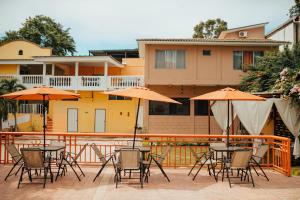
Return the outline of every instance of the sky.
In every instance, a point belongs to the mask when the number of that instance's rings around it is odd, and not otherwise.
[[[191,38],[193,33],[193,27],[200,21],[204,21],[210,19],[220,18],[228,22],[228,28],[232,28],[266,22],[270,22],[266,27],[266,32],[268,32],[288,19],[288,10],[294,4],[294,0],[252,0],[248,1],[244,0],[0,0],[0,37],[4,35],[5,31],[12,30],[17,30],[28,17],[42,14],[50,17],[60,23],[66,28],[71,28],[70,33],[76,43],[77,55],[88,55],[88,50],[107,49],[137,48],[136,38]]]

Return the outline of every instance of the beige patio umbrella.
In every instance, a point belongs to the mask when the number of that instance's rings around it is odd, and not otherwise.
[[[138,117],[139,113],[140,101],[141,99],[148,100],[166,102],[171,103],[182,104],[170,98],[153,91],[147,88],[143,87],[133,87],[131,88],[130,88],[112,91],[106,92],[103,93],[110,95],[122,96],[125,97],[138,98],[138,102],[136,118],[135,123],[134,132],[133,149],[135,146],[136,134]]]
[[[46,106],[46,101],[53,100],[79,99],[79,94],[74,93],[50,87],[40,86],[42,87],[37,87],[30,89],[23,90],[3,95],[1,97],[6,99],[17,100],[42,100],[43,102],[43,133],[44,147],[45,149],[46,131]]]
[[[208,93],[198,96],[191,98],[193,100],[201,100],[220,101],[227,101],[227,132],[226,130],[227,136],[227,141],[226,143],[228,148],[229,144],[229,128],[230,130],[229,121],[230,105],[231,101],[256,101],[264,101],[267,99],[248,93],[244,92],[231,88],[228,87],[223,89]]]

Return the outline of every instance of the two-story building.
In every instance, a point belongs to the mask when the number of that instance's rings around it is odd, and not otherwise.
[[[11,41],[0,46],[0,79],[8,79],[15,78],[26,87],[30,88],[43,85],[78,92],[81,98],[77,101],[50,101],[48,115],[48,127],[54,131],[73,132],[132,132],[134,126],[136,101],[132,99],[105,95],[102,91],[119,89],[136,86],[143,86],[144,82],[143,69],[144,65],[143,60],[137,57],[121,59],[122,62],[108,55],[96,56],[53,56],[51,48],[43,48],[33,43],[23,40]],[[39,113],[40,111],[38,102],[20,102],[21,113]],[[24,117],[18,121],[28,122],[21,130],[32,130],[36,131],[41,129],[41,124],[35,125],[38,118],[36,117],[26,121]],[[142,117],[139,122],[139,126],[142,126]]]
[[[285,44],[284,42],[267,39],[265,39],[265,23],[222,31],[218,39],[156,39],[138,39],[140,57],[145,58],[145,85],[150,88],[160,93],[168,96],[183,103],[180,105],[149,101],[145,102],[144,115],[144,125],[146,130],[151,133],[204,134],[219,134],[221,131],[213,116],[210,115],[208,101],[190,101],[190,98],[199,95],[229,86],[232,87],[238,87],[241,80],[244,75],[249,65],[255,65],[257,58],[263,55],[267,51],[271,51],[278,50],[279,45]]]

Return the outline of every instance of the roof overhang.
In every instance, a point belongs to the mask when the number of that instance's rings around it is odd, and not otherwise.
[[[258,40],[252,39],[253,40],[247,39],[241,39],[237,40],[233,39],[138,39],[137,41],[138,43],[140,56],[143,57],[145,49],[145,45],[153,44],[170,45],[192,45],[213,46],[243,46],[270,47],[276,47],[282,45],[288,44],[290,42],[283,41],[279,41],[264,39],[256,39]]]
[[[13,64],[11,65],[15,64],[19,65],[20,64],[43,64],[43,62],[37,62],[33,60],[25,60],[13,59],[9,60],[9,59],[7,60],[0,60],[0,64],[9,64],[7,65]]]
[[[123,65],[122,64],[113,58],[109,56],[36,56],[35,58],[34,56],[34,61],[45,63],[77,63],[75,62],[82,63],[88,63],[100,65],[104,64],[106,61],[108,64],[108,66],[113,67],[121,67],[122,69]]]
[[[251,25],[241,27],[231,28],[233,29],[228,29],[224,31],[221,32],[228,33],[239,31],[251,29],[256,28],[263,27],[269,23],[267,22],[263,23],[262,23]]]

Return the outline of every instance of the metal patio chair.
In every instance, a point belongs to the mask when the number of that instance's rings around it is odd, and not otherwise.
[[[227,176],[229,183],[230,187],[230,189],[232,184],[231,179],[234,178],[240,179],[240,183],[233,183],[236,184],[252,184],[253,188],[255,186],[253,178],[251,171],[250,163],[253,152],[252,150],[237,150],[239,151],[234,151],[234,152],[231,159],[230,160],[225,158],[223,174],[222,175],[222,180],[223,182],[225,170],[226,172],[226,178]],[[237,176],[233,176],[228,172],[231,171],[232,173],[233,169],[237,171]],[[251,180],[250,182],[249,180],[249,176]]]
[[[24,162],[18,184],[18,189],[23,180],[23,176],[27,171],[30,182],[34,181],[33,180],[32,174],[32,170],[38,171],[37,170],[43,171],[44,175],[43,178],[37,177],[34,179],[43,179],[43,188],[45,188],[46,182],[48,175],[49,172],[50,174],[51,182],[53,182],[53,175],[51,171],[50,158],[46,158],[44,161],[44,157],[41,150],[38,148],[21,148],[21,152]]]
[[[125,148],[121,148],[119,154],[119,159],[115,164],[116,167],[115,168],[116,172],[115,177],[116,188],[118,187],[118,183],[122,181],[122,179],[140,179],[141,188],[143,188],[144,171],[144,167],[142,162],[141,159],[141,153],[139,149]],[[129,177],[127,178],[123,177],[123,178],[121,176],[121,171],[123,171],[126,170],[139,173],[139,178],[133,178]]]
[[[188,176],[192,173],[193,169],[198,165],[200,166],[193,178],[194,181],[200,171],[204,165],[207,165],[208,171],[210,176],[213,175],[215,180],[217,181],[216,175],[215,172],[215,166],[217,161],[213,159],[213,153],[215,152],[211,151],[198,153],[191,147],[190,146],[190,150],[195,159],[195,162],[193,166],[188,174]],[[212,173],[211,171],[212,169]]]
[[[20,170],[22,167],[24,163],[22,156],[14,144],[10,144],[5,146],[7,150],[12,158],[13,164],[13,166],[5,178],[5,182],[7,179],[7,178],[14,174],[15,175],[17,175]],[[12,173],[13,171],[17,166],[19,166],[16,172],[14,173]]]
[[[261,162],[263,158],[267,152],[269,148],[269,145],[267,144],[262,144],[262,146],[261,144],[254,155],[252,155],[250,164],[252,168],[253,168],[257,175],[257,176],[261,176],[260,175],[264,177],[269,181],[269,179],[267,175],[265,173],[262,167],[261,166]],[[257,171],[256,167],[258,167],[262,173],[262,174]]]
[[[97,147],[95,143],[94,142],[91,146],[91,147],[94,151],[96,155],[100,161],[101,163],[101,167],[97,174],[93,180],[94,183],[97,178],[99,176],[110,160],[112,160],[113,156],[114,155],[108,154],[104,155],[102,154],[100,149]]]
[[[144,165],[146,166],[145,179],[147,182],[150,175],[150,167],[152,163],[152,161],[156,164],[166,179],[167,179],[169,183],[171,181],[165,172],[162,166],[163,163],[165,159],[169,153],[171,149],[171,146],[167,146],[163,152],[163,153],[159,155],[157,154],[153,154],[153,153],[149,155],[149,161],[147,162],[144,161]]]
[[[72,170],[75,174],[79,181],[81,181],[80,176],[83,175],[81,176],[85,177],[85,175],[78,163],[78,159],[80,158],[82,154],[85,150],[88,144],[87,142],[80,150],[79,153],[72,156],[70,152],[66,152],[66,156],[62,155],[60,160],[57,160],[58,166],[59,166],[56,178],[57,181],[58,176],[63,174],[67,170],[67,166],[70,166]],[[78,168],[80,171],[80,175],[78,175],[78,174],[74,168],[74,167],[78,167]],[[61,168],[63,170],[61,174],[60,173]]]

